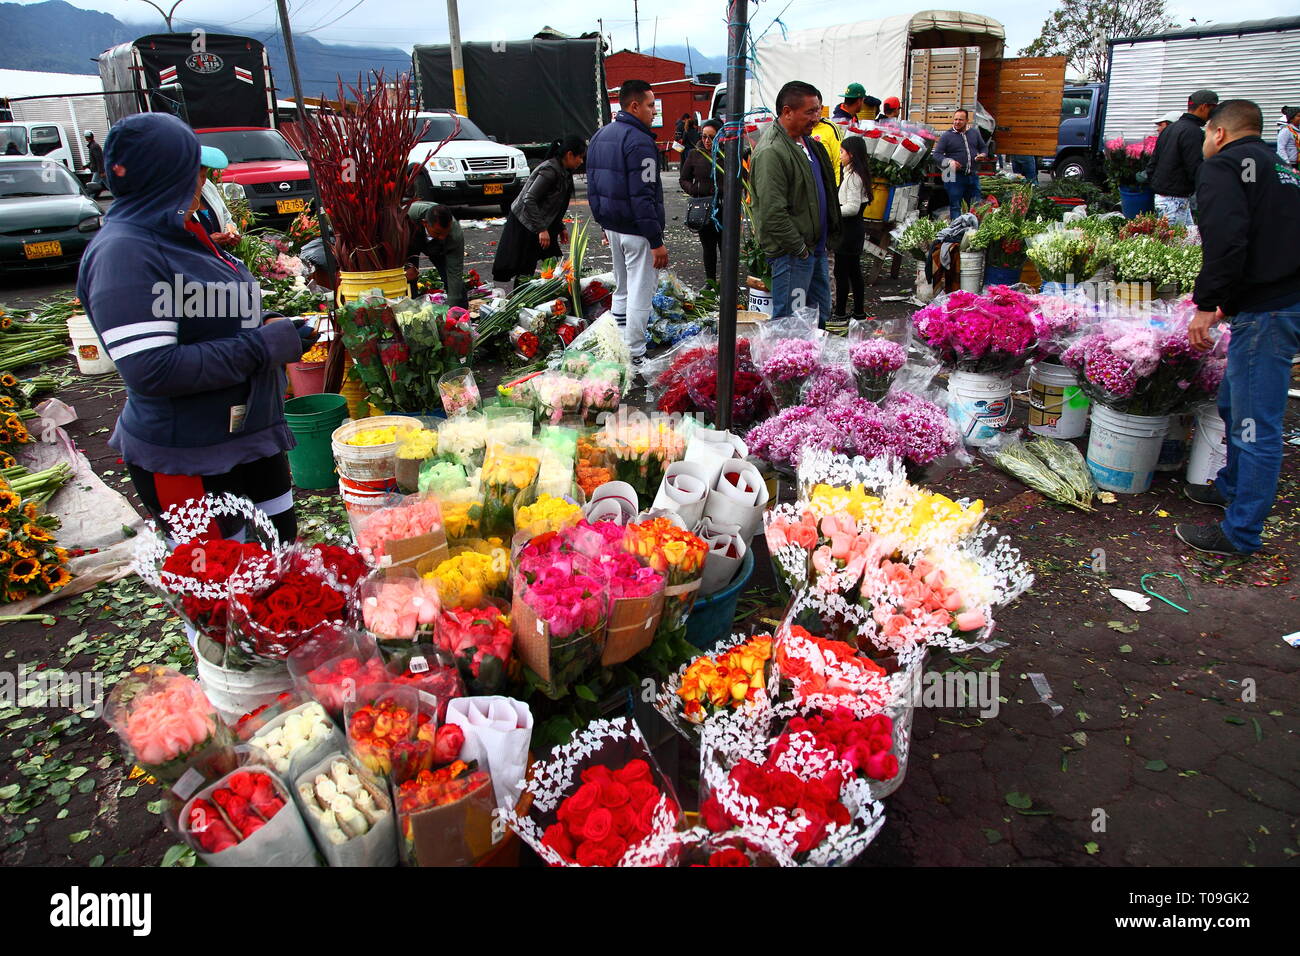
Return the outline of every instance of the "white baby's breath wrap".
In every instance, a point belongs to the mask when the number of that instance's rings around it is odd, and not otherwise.
[[[163,511],[161,533],[151,528],[137,537],[132,568],[141,579],[161,595],[173,599],[183,596],[216,600],[227,597],[230,581],[212,582],[163,570],[164,563],[175,547],[209,537],[209,528],[214,520],[220,518],[237,518],[245,520],[256,541],[273,553],[280,548],[279,538],[269,515],[259,509],[249,499],[227,493],[186,500]],[[258,579],[256,569],[246,569],[230,576],[232,582],[251,587]]]
[[[762,765],[767,759],[781,724],[804,710],[789,704],[768,704],[741,712],[722,713],[710,717],[703,728],[701,748],[701,799],[715,798],[723,809],[741,823],[737,833],[767,834],[764,842],[783,845],[787,859],[794,860],[799,833],[811,825],[801,814],[781,808],[760,812],[757,799],[743,794],[730,777],[731,769],[744,759]],[[851,816],[849,825],[829,825],[824,839],[793,865],[824,867],[848,865],[870,845],[884,824],[884,806],[872,797],[868,781],[857,777],[849,764],[819,746],[809,732],[790,733],[787,749],[776,759],[775,766],[805,781],[820,777],[831,770],[838,770],[846,777],[839,798]]]
[[[697,722],[690,719],[684,713],[685,701],[678,694],[683,679],[690,666],[701,657],[708,657],[716,660],[728,651],[745,643],[760,635],[747,636],[736,633],[719,640],[711,650],[700,655],[683,664],[662,683],[653,704],[656,710],[672,727],[694,745],[698,745],[700,729],[705,720]],[[738,710],[752,706],[752,702],[744,702]],[[767,691],[760,691],[760,695],[765,695]],[[769,658],[769,669],[773,666]]]
[[[611,720],[596,720],[577,732],[568,743],[554,749],[549,760],[533,762],[531,778],[520,782],[521,791],[533,797],[528,813],[521,816],[513,806],[499,809],[505,821],[546,863],[557,866],[576,866],[542,843],[543,831],[534,816],[555,813],[563,801],[577,789],[581,769],[610,744],[630,742],[635,753],[630,759],[643,759],[650,767],[661,796],[653,817],[651,832],[645,839],[629,846],[618,866],[658,864],[628,861],[646,859],[643,848],[658,836],[676,829],[680,820],[680,812],[669,787],[659,771],[648,746],[637,724],[628,717]]]

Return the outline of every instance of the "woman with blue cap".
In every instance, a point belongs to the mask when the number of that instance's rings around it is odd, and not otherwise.
[[[284,420],[285,364],[300,358],[316,337],[311,327],[262,313],[259,284],[241,262],[217,246],[194,214],[200,209],[205,165],[216,168],[222,157],[201,147],[193,130],[171,114],[148,113],[127,117],[112,128],[105,142],[106,181],[115,201],[82,259],[77,290],[87,315],[127,387],[127,401],[109,443],[123,457],[141,500],[156,517],[170,506],[211,493],[230,492],[250,499],[271,518],[283,540],[297,536],[287,452],[295,441]]]

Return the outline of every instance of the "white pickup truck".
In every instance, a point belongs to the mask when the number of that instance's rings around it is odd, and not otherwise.
[[[14,121],[0,122],[0,160],[16,157],[27,159],[42,158],[62,164],[75,175],[82,173],[84,164],[78,158],[62,125],[50,122]]]
[[[417,113],[416,124],[424,129],[421,140],[409,154],[409,162],[423,167],[424,171],[417,179],[417,196],[423,200],[462,206],[499,205],[503,215],[507,214],[511,203],[521,190],[529,175],[527,159],[522,151],[514,147],[501,144],[485,134],[469,119],[448,110]],[[432,153],[454,130],[455,134],[436,154]]]

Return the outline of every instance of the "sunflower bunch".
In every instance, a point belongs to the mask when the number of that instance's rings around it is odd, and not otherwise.
[[[0,602],[6,603],[54,591],[65,586],[72,578],[67,566],[68,552],[56,544],[54,533],[59,527],[58,517],[40,513],[40,502],[48,499],[72,474],[67,465],[60,465],[35,474],[20,474],[23,469],[8,469],[9,477],[0,477]]]
[[[10,468],[17,464],[15,455],[19,446],[35,441],[26,426],[25,419],[32,415],[28,406],[28,397],[19,380],[10,372],[0,373],[0,468]]]

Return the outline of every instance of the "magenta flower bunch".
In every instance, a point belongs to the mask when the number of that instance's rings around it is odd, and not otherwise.
[[[1117,411],[1137,415],[1157,416],[1185,412],[1190,406],[1215,397],[1227,360],[1208,355],[1193,348],[1188,338],[1185,318],[1158,325],[1141,319],[1113,319],[1082,335],[1062,353],[1061,363],[1079,373],[1082,388],[1092,399]]]
[[[872,458],[887,454],[897,455],[912,465],[922,466],[932,462],[950,450],[959,440],[954,427],[945,411],[930,401],[907,392],[893,392],[882,405],[863,398],[842,400],[820,409],[807,404],[789,408],[752,429],[745,438],[751,452],[776,465],[797,467],[805,450],[816,448]]]
[[[888,392],[895,374],[906,363],[906,349],[899,343],[884,338],[877,338],[853,343],[849,349],[850,364],[859,395],[874,402],[880,401]]]
[[[1013,373],[1021,368],[1037,346],[1037,330],[1034,319],[1035,305],[1029,297],[1009,287],[993,285],[987,288],[982,295],[960,290],[942,297],[913,314],[913,328],[945,368],[972,372]]]
[[[820,347],[817,343],[808,339],[794,338],[781,338],[772,343],[759,364],[759,371],[767,383],[779,407],[788,407],[798,403],[803,381],[817,370],[820,364]]]
[[[551,637],[555,639],[565,638],[578,633],[596,633],[603,624],[606,608],[606,583],[594,564],[587,559],[575,555],[560,553],[534,557],[520,562],[516,585],[524,600],[540,620],[549,625]]]
[[[1069,344],[1092,320],[1092,315],[1087,305],[1065,297],[1039,294],[1032,297],[1035,307],[1033,315],[1038,344],[1035,356],[1039,361],[1058,362],[1061,354]]]
[[[824,407],[840,400],[851,399],[858,396],[853,373],[844,365],[821,365],[803,385],[801,398],[804,404],[816,407]]]

